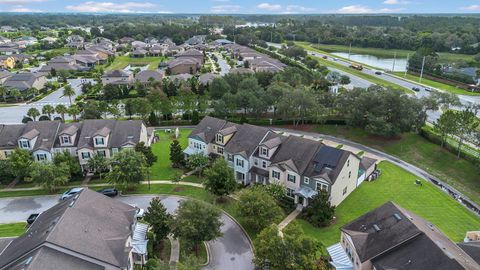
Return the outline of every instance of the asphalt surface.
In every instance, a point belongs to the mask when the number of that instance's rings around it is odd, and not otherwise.
[[[253,261],[253,249],[249,241],[247,236],[236,222],[226,214],[222,214],[221,219],[224,224],[221,228],[223,236],[213,241],[208,242],[210,253],[210,263],[203,269],[254,269]],[[40,213],[55,205],[58,201],[59,195],[51,196],[20,197],[16,198],[0,198],[0,223],[24,222],[31,213]],[[139,196],[120,196],[116,198],[117,200],[146,209],[151,199],[157,196],[145,195]],[[173,213],[178,206],[179,202],[182,198],[175,196],[159,196],[168,212]]]
[[[53,92],[42,99],[38,101],[27,104],[23,104],[16,106],[4,107],[0,107],[0,124],[16,124],[20,123],[24,116],[26,116],[27,112],[30,108],[37,108],[41,112],[43,106],[48,104],[54,106],[54,107],[60,104],[62,104],[66,106],[70,106],[70,102],[68,96],[63,96],[63,88],[61,88]],[[75,91],[76,95],[72,96],[72,102],[74,101],[75,97],[81,94],[82,81],[94,81],[91,79],[69,79],[68,82],[72,87]],[[56,114],[52,114],[53,117],[59,116],[61,115]],[[67,119],[71,118],[66,114]]]

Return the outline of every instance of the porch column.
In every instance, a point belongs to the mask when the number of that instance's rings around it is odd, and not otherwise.
[[[306,207],[308,204],[308,198],[304,198],[303,203],[303,207]]]
[[[294,198],[294,203],[297,204],[298,204],[299,199],[298,201],[298,195],[295,195]]]

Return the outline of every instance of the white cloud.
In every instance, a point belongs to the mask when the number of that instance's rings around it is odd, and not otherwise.
[[[382,3],[389,5],[404,5],[409,3],[409,1],[401,0],[386,0]]]
[[[15,6],[22,5],[33,3],[45,2],[49,0],[0,0],[0,4],[13,5],[17,5]]]
[[[273,11],[280,11],[282,8],[283,7],[279,4],[262,3],[261,3],[257,5],[257,8],[264,10]]]
[[[472,5],[470,6],[469,6],[461,8],[461,9],[469,11],[480,11],[480,5]]]
[[[350,6],[346,6],[336,10],[336,13],[350,14],[354,14],[375,13],[392,13],[399,12],[404,10],[404,8],[391,8],[373,9],[369,7],[360,5],[352,5]]]
[[[8,11],[11,12],[31,13],[34,12],[43,12],[40,10],[27,8],[25,7],[17,7],[19,8],[14,8]]]
[[[215,6],[212,6],[211,8],[211,12],[216,13],[235,13],[240,11],[241,9],[242,8],[238,5],[219,5]]]
[[[298,13],[313,12],[317,10],[315,8],[311,8],[298,5],[288,5],[286,8],[285,14],[286,13]]]
[[[65,7],[68,10],[80,12],[91,12],[96,13],[111,12],[128,13],[151,12],[164,12],[162,11],[150,10],[158,5],[147,2],[127,2],[123,3],[103,2],[99,2],[89,1],[76,5],[69,5]]]

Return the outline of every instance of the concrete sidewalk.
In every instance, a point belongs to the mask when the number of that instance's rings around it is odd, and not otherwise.
[[[280,231],[282,230],[292,221],[300,214],[303,208],[301,205],[298,205],[296,209],[289,214],[285,219],[278,224],[278,228]]]
[[[171,233],[169,236],[168,234],[168,239],[169,239],[171,244],[170,261],[169,260],[170,269],[177,269],[177,264],[179,260],[180,250],[180,245],[178,239],[175,239]]]

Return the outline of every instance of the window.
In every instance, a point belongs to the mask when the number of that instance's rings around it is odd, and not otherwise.
[[[106,157],[106,151],[104,150],[100,150],[96,152],[98,156],[105,157]]]
[[[237,159],[236,161],[236,165],[243,168],[244,166],[244,161],[240,159]]]
[[[62,136],[61,139],[62,144],[68,144],[72,143],[70,141],[70,137],[68,136]]]
[[[38,161],[46,160],[47,159],[47,155],[45,154],[37,154],[36,156]]]
[[[237,172],[236,175],[237,180],[245,180],[245,174],[243,173]]]
[[[349,167],[350,160],[347,160],[347,167]]]
[[[286,191],[286,196],[292,198],[294,197],[294,190],[289,188],[287,188]]]
[[[27,149],[31,148],[30,147],[30,142],[27,140],[21,140],[20,143],[20,148]]]
[[[12,151],[4,151],[5,158],[8,158],[11,154]]]
[[[222,147],[217,147],[217,153],[219,154],[223,154],[224,152],[224,148]]]
[[[350,170],[349,175],[348,177],[351,178],[351,172]]]
[[[261,147],[261,155],[264,156],[268,156],[268,149],[263,147]]]
[[[219,143],[223,143],[223,136],[221,134],[217,134],[216,137],[216,142]]]
[[[89,159],[90,157],[90,152],[81,152],[82,159]]]
[[[304,177],[304,182],[305,184],[309,184],[309,178],[308,177]]]
[[[104,138],[95,138],[95,144],[98,145],[104,145]]]
[[[257,166],[258,166],[259,162],[258,164],[258,159],[256,158],[254,158],[254,165]]]
[[[262,168],[266,168],[267,166],[267,162],[266,161],[262,161]]]
[[[296,179],[296,176],[289,174],[288,175],[287,181],[290,182],[295,183]]]
[[[341,195],[345,195],[347,192],[347,188],[346,186],[343,190],[343,194]]]
[[[328,191],[328,185],[324,183],[318,182],[316,182],[316,190],[317,192],[324,191]]]
[[[118,148],[112,148],[112,154],[118,153]]]
[[[280,173],[276,171],[272,171],[272,178],[279,179],[280,179]]]
[[[227,160],[233,162],[234,158],[232,154],[228,154],[227,156]]]

